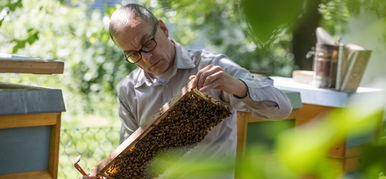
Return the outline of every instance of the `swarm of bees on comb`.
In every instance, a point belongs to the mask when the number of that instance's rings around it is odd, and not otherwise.
[[[230,115],[230,108],[221,102],[207,96],[196,89],[186,90],[174,97],[168,105],[166,110],[161,111],[156,120],[144,130],[138,131],[134,136],[134,132],[129,138],[130,142],[122,143],[119,150],[114,152],[114,156],[110,156],[97,166],[98,175],[110,178],[153,178],[149,171],[149,167],[150,163],[154,157],[161,152],[176,149],[182,149],[184,153],[189,150],[205,138],[210,130],[221,122]]]

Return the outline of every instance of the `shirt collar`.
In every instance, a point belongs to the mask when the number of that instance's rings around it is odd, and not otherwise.
[[[171,68],[177,68],[173,74],[171,75],[169,79],[174,76],[177,70],[180,69],[190,69],[195,67],[196,66],[189,54],[188,50],[178,43],[174,41],[173,41],[175,45],[176,49],[175,63],[173,67]],[[151,76],[142,69],[138,67],[137,67],[139,71],[138,70],[138,75],[133,75],[138,77],[134,86],[136,89],[146,83],[147,86],[156,86],[153,81]]]
[[[177,69],[190,69],[195,67],[196,66],[189,54],[188,50],[183,47],[183,46],[176,42],[174,42],[176,46],[176,63]]]

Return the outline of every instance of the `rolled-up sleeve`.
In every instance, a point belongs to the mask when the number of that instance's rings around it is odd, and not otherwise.
[[[265,77],[260,79],[252,78],[240,78],[247,86],[248,90],[248,95],[244,98],[241,99],[231,99],[231,101],[235,100],[235,101],[239,100],[246,104],[245,108],[250,109],[253,113],[254,116],[264,118],[284,118],[288,116],[292,111],[292,107],[290,102],[287,96],[281,91],[273,87],[273,82],[269,77]],[[234,96],[233,96],[233,98],[238,98]]]
[[[239,98],[235,96],[222,91],[222,100],[226,102],[230,105],[237,110],[244,111],[250,111],[256,117],[267,119],[284,118],[288,116],[292,112],[292,107],[290,101],[286,95],[281,91],[273,87],[273,80],[267,77],[261,77],[253,76],[249,71],[244,68],[233,62],[225,56],[221,56],[220,58],[214,60],[213,63],[222,67],[226,71],[234,77],[239,79],[245,83],[248,89],[247,96],[243,98]]]

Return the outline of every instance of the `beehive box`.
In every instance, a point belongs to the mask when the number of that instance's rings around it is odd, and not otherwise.
[[[196,89],[192,89],[190,83],[184,87],[180,93],[175,96],[166,104],[159,111],[154,117],[155,121],[143,128],[139,128],[96,167],[97,171],[97,175],[115,178],[152,178],[148,172],[149,164],[154,157],[161,152],[169,150],[178,149],[182,153],[191,149],[205,137],[212,128],[221,122],[230,115],[230,108],[221,102],[207,96]]]
[[[0,179],[36,178],[43,179],[56,179],[58,170],[60,129],[61,123],[61,113],[66,112],[61,89],[52,89],[36,86],[0,82]],[[64,63],[59,61],[49,60],[9,54],[0,54],[0,73],[20,73],[43,74],[63,74]]]

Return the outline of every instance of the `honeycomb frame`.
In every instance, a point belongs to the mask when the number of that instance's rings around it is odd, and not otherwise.
[[[160,110],[154,115],[153,122],[142,128],[139,128],[122,143],[107,157],[96,167],[97,172],[97,176],[104,176],[108,178],[149,178],[154,177],[149,174],[148,166],[151,160],[158,154],[163,151],[183,148],[185,152],[191,149],[198,143],[203,140],[210,130],[221,122],[231,114],[229,106],[221,102],[206,95],[195,88],[191,88],[193,84],[189,83],[182,88],[181,92],[172,98],[168,103],[164,104]]]

